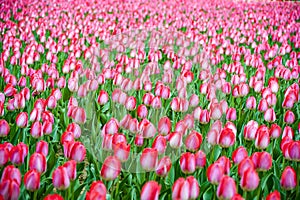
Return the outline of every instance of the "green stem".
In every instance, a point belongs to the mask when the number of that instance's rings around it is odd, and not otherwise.
[[[33,200],[37,200],[37,194],[38,190],[35,190],[33,194]]]
[[[245,190],[243,190],[243,196],[245,200],[247,200],[247,191]]]

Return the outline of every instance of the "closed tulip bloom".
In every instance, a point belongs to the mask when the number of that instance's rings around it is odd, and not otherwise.
[[[104,134],[113,134],[118,133],[119,126],[119,122],[116,119],[112,118],[104,125],[104,126],[102,130]]]
[[[75,123],[82,124],[84,124],[86,121],[86,113],[84,108],[83,108],[78,107],[74,109],[72,113],[72,118],[73,118]]]
[[[189,199],[197,199],[200,193],[200,188],[197,180],[194,176],[190,176],[186,178],[186,180],[189,184]]]
[[[157,200],[159,199],[159,195],[161,188],[161,186],[155,181],[149,181],[145,183],[142,188],[141,193],[141,200]]]
[[[113,180],[117,178],[121,171],[121,163],[119,159],[115,156],[109,156],[104,160],[100,173],[101,177],[105,180]]]
[[[51,109],[55,109],[55,108],[57,104],[57,100],[54,95],[50,95],[52,96],[49,96],[46,102],[47,104],[47,108]]]
[[[250,110],[254,110],[256,107],[256,100],[254,96],[251,96],[247,99],[246,104],[246,108]]]
[[[189,105],[190,107],[194,107],[198,106],[199,102],[199,98],[198,95],[194,94],[192,94],[189,100]]]
[[[223,176],[217,189],[217,197],[220,199],[230,199],[237,193],[236,184],[233,178],[232,178],[228,176]]]
[[[295,134],[293,129],[289,126],[285,126],[285,127],[282,134],[282,138],[284,138],[286,136],[291,137],[289,138],[293,139]]]
[[[266,99],[262,98],[259,102],[258,106],[258,110],[259,112],[263,112],[267,111],[268,107],[268,104]]]
[[[163,135],[166,135],[170,133],[171,129],[171,123],[170,119],[166,116],[164,117],[163,117],[159,120],[158,125],[158,132]]]
[[[70,179],[66,168],[62,166],[60,166],[54,170],[52,174],[52,180],[53,186],[59,190],[64,190],[68,188],[70,184]]]
[[[199,121],[201,124],[205,124],[209,123],[210,119],[209,116],[209,112],[205,109],[201,111]]]
[[[70,180],[75,180],[76,178],[77,173],[76,168],[76,161],[74,160],[71,160],[67,161],[64,165],[63,163],[63,167],[67,168],[66,169]]]
[[[79,125],[75,123],[72,123],[68,125],[67,130],[68,131],[73,132],[74,136],[75,139],[76,137],[76,139],[80,137],[81,135],[81,129]]]
[[[0,119],[0,137],[6,137],[10,131],[10,127],[8,123],[5,119]]]
[[[44,173],[46,171],[47,167],[46,157],[43,154],[39,153],[35,153],[31,155],[29,161],[29,168],[32,170],[36,170],[40,173]]]
[[[151,171],[152,171],[156,168],[158,160],[158,151],[156,149],[150,148],[145,148],[142,152],[140,159],[140,163],[143,169],[148,172]]]
[[[235,121],[237,117],[236,110],[235,108],[228,108],[227,112],[226,113],[226,119],[229,121]]]
[[[218,143],[221,147],[226,148],[230,147],[230,146],[234,145],[235,141],[235,135],[231,129],[229,128],[224,128],[221,132],[219,136],[219,140]]]
[[[244,128],[244,138],[247,140],[254,140],[256,136],[256,134],[258,127],[258,123],[256,121],[252,120],[248,122]]]
[[[198,169],[199,168],[203,168],[206,164],[206,154],[202,151],[200,150],[196,152],[195,155],[196,168]]]
[[[259,183],[260,180],[258,175],[256,171],[252,168],[248,168],[242,175],[242,176],[240,184],[243,190],[249,191],[253,191],[254,190],[258,187]]]
[[[284,122],[288,124],[293,124],[295,120],[295,115],[292,111],[288,110],[287,110],[284,116]]]
[[[42,131],[44,135],[50,135],[52,133],[53,129],[53,123],[48,120],[47,120],[43,122],[42,127]]]
[[[201,107],[196,107],[193,112],[193,115],[194,119],[199,121],[201,112],[202,111]]]
[[[211,105],[210,110],[210,118],[214,120],[217,120],[221,118],[222,116],[222,110],[221,106],[217,103],[215,103]]]
[[[293,161],[299,162],[300,160],[300,141],[293,141],[287,146],[288,150],[289,158]]]
[[[33,169],[34,170],[29,170],[24,176],[24,184],[26,189],[30,191],[34,191],[39,189],[40,185],[40,173],[37,171]]]
[[[266,200],[281,200],[281,198],[280,194],[276,189],[275,191],[270,193],[270,194],[267,195]]]
[[[200,188],[199,185],[197,181],[193,176],[190,176],[185,179],[181,177],[176,180],[172,187],[172,198],[173,200],[178,199],[185,200],[194,199],[198,198],[200,192]]]
[[[160,155],[163,154],[164,154],[165,151],[167,146],[167,142],[164,136],[160,135],[158,135],[154,140],[152,146],[152,148],[158,149],[157,150]]]
[[[288,166],[284,169],[284,170],[281,176],[280,183],[282,188],[284,188],[286,190],[290,190],[294,189],[297,185],[297,177],[296,172],[292,167]]]
[[[163,177],[167,176],[172,166],[172,164],[171,159],[167,156],[164,157],[160,160],[159,161],[155,171],[157,175]]]
[[[172,132],[169,136],[169,143],[171,148],[178,149],[180,146],[181,148],[182,142],[182,134],[179,132]]]
[[[140,122],[139,127],[140,131],[142,134],[144,138],[152,138],[154,137],[156,133],[156,129],[155,126],[148,120],[144,119]]]
[[[130,144],[128,144],[125,142],[121,142],[119,143],[118,143],[114,145],[113,144],[114,156],[115,156],[122,162],[126,162],[128,160],[130,152]]]
[[[5,199],[13,200],[17,200],[19,199],[20,189],[20,185],[13,179],[7,179],[5,180],[0,182],[0,199],[2,196],[2,199],[7,200]]]
[[[129,96],[126,100],[125,105],[126,109],[130,111],[137,109],[136,108],[136,98],[132,96]]]
[[[148,112],[148,111],[147,107],[143,104],[142,104],[138,106],[137,109],[137,115],[138,117],[144,119],[142,118],[147,118]]]
[[[140,134],[136,134],[134,144],[139,147],[143,146],[144,142],[144,137]]]
[[[108,93],[104,90],[101,90],[99,93],[97,101],[99,105],[103,105],[107,103],[109,99]]]
[[[252,154],[251,157],[250,157],[253,163],[256,170],[259,171],[266,171],[270,169],[271,169],[272,165],[272,156],[267,152],[256,152]]]
[[[16,125],[21,128],[23,128],[27,126],[28,120],[28,116],[27,112],[22,112],[18,114],[16,118]]]
[[[32,137],[37,138],[41,137],[42,136],[43,136],[42,126],[41,122],[37,121],[36,121],[32,124],[30,132],[32,136]]]
[[[270,133],[270,137],[274,139],[277,138],[279,138],[281,134],[281,127],[275,123],[276,124],[272,124],[269,131]]]
[[[151,104],[152,108],[156,109],[160,109],[162,105],[160,97],[156,96],[152,99],[152,100]]]
[[[95,199],[104,200],[106,199],[106,195],[107,191],[105,186],[102,181],[95,181],[91,184],[90,189],[86,194],[86,200],[93,200]]]
[[[19,187],[21,183],[21,174],[20,170],[16,167],[12,165],[8,165],[10,166],[6,166],[3,171],[2,174],[0,183],[5,181],[6,180],[14,180]]]
[[[249,158],[248,157],[246,158],[239,163],[238,168],[238,174],[239,176],[243,176],[244,172],[248,169],[250,168],[255,169],[255,167],[253,161]]]
[[[268,129],[267,127],[265,128],[258,128],[256,135],[255,142],[255,147],[259,149],[266,149],[268,146],[270,142],[270,138]]]
[[[274,108],[269,108],[265,111],[264,116],[265,121],[270,122],[274,122],[276,119],[276,115],[273,109]]]
[[[180,98],[178,97],[174,97],[176,98],[173,98],[170,105],[171,105],[171,109],[175,112],[179,112],[180,110]]]
[[[64,200],[63,197],[58,194],[51,194],[47,195],[44,199],[45,200]]]
[[[186,137],[185,144],[186,148],[190,151],[197,151],[200,147],[202,143],[202,135],[196,131],[194,130],[192,130],[190,134]]]
[[[9,159],[9,151],[10,151],[6,146],[5,144],[0,144],[0,167],[4,166],[8,161]]]
[[[218,163],[214,163],[212,164],[208,167],[206,175],[208,179],[209,182],[215,185],[218,185],[220,183],[221,179],[222,178],[224,174],[224,170],[222,166],[220,166],[222,165]]]
[[[180,167],[183,173],[189,174],[194,172],[196,169],[196,164],[195,155],[189,152],[185,152],[187,153],[183,153],[180,158]]]
[[[27,155],[28,151],[28,146],[26,151],[24,148],[26,148],[19,144],[15,146],[10,150],[10,160],[13,164],[18,165],[20,165],[24,163],[24,160]]]
[[[235,150],[233,151],[232,155],[232,159],[235,164],[238,164],[243,160],[248,157],[248,153],[246,149],[242,146],[239,147]]]
[[[82,162],[85,158],[86,154],[86,150],[84,145],[80,142],[67,142],[65,143],[64,144],[64,153],[66,157],[77,162]]]

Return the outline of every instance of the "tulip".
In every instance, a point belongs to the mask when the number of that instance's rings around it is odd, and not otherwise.
[[[197,199],[199,195],[200,191],[200,189],[199,185],[197,181],[193,176],[190,176],[185,179],[181,177],[176,180],[172,187],[172,198],[173,200],[178,199],[186,200],[193,199]]]
[[[98,97],[97,102],[100,104],[98,105],[103,105],[107,103],[109,99],[108,93],[104,90],[101,90]]]
[[[62,166],[60,166],[54,170],[52,174],[52,180],[53,186],[59,190],[64,190],[68,188],[70,184],[70,179],[66,168]]]
[[[162,135],[158,135],[154,140],[152,146],[152,148],[156,149],[160,155],[164,153],[166,149],[167,145],[166,140]]]
[[[209,182],[215,185],[218,185],[220,183],[221,179],[222,178],[224,174],[224,170],[221,164],[217,163],[214,163],[212,164],[208,167],[206,175],[208,179]]]
[[[256,138],[256,134],[258,127],[258,123],[256,121],[252,120],[248,122],[244,128],[244,136],[246,140],[254,140]]]
[[[3,171],[2,174],[0,183],[1,183],[7,180],[14,180],[19,187],[21,183],[21,173],[19,169],[12,165],[8,165],[10,166],[6,166]]]
[[[265,111],[264,116],[265,121],[270,122],[274,122],[276,119],[276,115],[273,109],[271,108],[269,108]]]
[[[169,137],[169,143],[171,148],[178,149],[180,146],[181,148],[182,142],[182,134],[179,132],[172,132]]]
[[[0,198],[2,197],[4,199],[17,200],[19,199],[20,189],[20,185],[13,179],[6,179],[8,180],[1,181],[0,184]]]
[[[161,188],[161,186],[155,181],[149,181],[145,183],[142,188],[141,193],[141,200],[157,200],[159,199],[159,195]]]
[[[104,200],[106,199],[106,195],[107,191],[105,186],[102,181],[95,181],[91,184],[90,189],[86,194],[86,200],[92,200],[97,199]]]
[[[256,107],[256,100],[254,96],[251,96],[247,99],[246,104],[246,108],[250,110],[254,110]]]
[[[230,199],[237,193],[236,184],[233,178],[232,178],[228,176],[223,176],[217,189],[217,197],[220,199]]]
[[[131,96],[127,98],[125,104],[126,109],[130,111],[135,110],[136,106],[136,98],[132,96]]]
[[[43,154],[39,153],[33,153],[30,157],[29,162],[29,166],[30,170],[35,170],[40,173],[44,173],[46,171],[47,167],[46,157]]]
[[[275,191],[270,193],[270,194],[267,195],[266,200],[280,200],[281,198],[280,194],[276,189]]]
[[[47,107],[50,109],[55,109],[55,108],[57,104],[57,98],[56,100],[55,96],[52,95],[48,97],[47,102]]]
[[[28,147],[25,145],[26,146],[19,144],[13,147],[10,151],[10,160],[12,163],[16,165],[20,165],[24,163],[24,160],[27,155],[28,151]]]
[[[34,191],[39,189],[40,185],[40,176],[39,172],[33,169],[31,170],[29,170],[24,176],[24,184],[26,189],[30,191]]]
[[[118,132],[119,127],[119,123],[116,119],[112,118],[104,125],[104,126],[102,130],[104,134],[114,134]]]
[[[77,175],[76,170],[76,161],[74,160],[71,160],[67,161],[64,165],[63,163],[63,167],[67,168],[66,169],[70,180],[75,180],[76,178],[76,173]]]
[[[267,111],[268,108],[268,104],[266,99],[262,98],[259,103],[258,106],[258,110],[259,112],[263,112]],[[271,111],[270,109],[269,113]]]
[[[115,156],[122,162],[126,162],[128,160],[130,151],[130,144],[126,144],[126,142],[120,142],[118,143],[114,145],[113,144],[114,156]]]
[[[291,160],[299,162],[300,160],[300,141],[291,141],[293,142],[289,142],[291,143],[287,146],[288,150],[289,157]]]
[[[268,146],[270,142],[270,138],[268,128],[266,127],[262,127],[262,126],[257,129],[257,131],[255,141],[255,147],[259,149],[266,149]]]
[[[167,176],[171,168],[172,164],[171,159],[167,156],[164,157],[160,160],[159,161],[155,171],[157,175],[163,177]]]
[[[183,173],[189,174],[194,172],[196,169],[196,164],[195,155],[189,152],[185,152],[187,153],[183,153],[180,158],[180,167]]]
[[[229,128],[224,128],[221,132],[219,136],[219,140],[218,143],[221,147],[226,148],[230,147],[230,146],[234,145],[235,141],[235,135],[231,129]]]
[[[74,134],[74,138],[76,138],[76,139],[80,137],[81,135],[81,129],[79,125],[75,123],[72,123],[68,125],[67,130],[68,131],[73,133]]]
[[[214,104],[212,104],[210,108],[211,109],[210,114],[210,118],[214,120],[217,120],[221,118],[222,116],[222,109],[220,105],[216,103]]]
[[[142,119],[145,118],[147,118],[148,112],[148,110],[146,106],[142,104],[138,106],[137,109],[137,116]]]
[[[246,149],[242,146],[239,147],[235,150],[233,151],[232,155],[232,159],[235,164],[238,164],[246,158],[248,157],[248,153]]]
[[[286,136],[290,137],[292,140],[294,136],[294,130],[289,126],[285,126],[284,130],[283,131],[282,138],[284,138]]]
[[[202,143],[202,135],[199,133],[193,130],[192,130],[190,134],[187,137],[185,141],[185,145],[188,150],[191,151],[197,151],[200,147]]]
[[[32,125],[30,131],[30,135],[31,133],[32,137],[37,138],[44,136],[43,135],[42,125],[41,122],[37,121],[35,121]]]
[[[293,112],[289,110],[287,110],[284,116],[284,122],[288,124],[293,124],[295,120],[295,116]]]
[[[210,119],[209,118],[209,112],[206,110],[202,110],[200,114],[199,122],[202,124],[206,124],[209,123]]]
[[[206,164],[206,155],[203,151],[199,150],[199,151],[195,153],[195,158],[196,166],[197,170],[199,168],[203,168]]]
[[[271,169],[272,165],[272,156],[267,152],[256,152],[254,153],[253,153],[251,157],[250,157],[256,169],[256,170],[261,171],[266,171],[270,169]]]
[[[146,119],[144,119],[140,122],[139,127],[140,131],[142,134],[144,138],[153,138],[156,133],[156,129],[154,125],[148,120]]]
[[[243,172],[240,184],[243,190],[249,191],[253,191],[254,190],[258,187],[259,183],[260,180],[258,175],[256,171],[252,168],[249,168]]]
[[[16,125],[21,128],[23,128],[27,126],[28,120],[28,114],[25,112],[21,112],[17,115],[16,120]]]
[[[42,131],[44,135],[50,135],[52,132],[53,128],[51,127],[53,127],[53,123],[48,120],[47,120],[43,122],[42,127]]]
[[[238,168],[238,174],[239,176],[243,176],[244,172],[250,168],[253,169],[255,169],[255,166],[253,162],[250,158],[246,158],[244,159],[239,163]]]
[[[269,130],[270,134],[270,137],[275,139],[279,137],[281,134],[281,127],[280,126],[276,124],[272,124],[270,128],[270,132]]]
[[[0,122],[0,137],[6,137],[10,131],[10,127],[8,123],[5,119],[1,119]]]
[[[171,105],[171,107],[172,111],[177,112],[181,111],[180,110],[180,101],[179,97],[174,97],[176,98],[173,98],[170,105]]]
[[[5,144],[0,144],[0,167],[4,166],[8,161],[9,159],[9,153],[10,151]]]
[[[47,195],[44,199],[45,200],[64,200],[63,197],[58,194],[51,194]]]
[[[189,105],[190,107],[194,107],[198,106],[199,102],[199,98],[198,95],[194,94],[192,94],[189,100]]]
[[[235,121],[237,117],[236,111],[235,108],[228,108],[227,112],[226,113],[226,119],[229,121]]]
[[[143,146],[144,141],[144,137],[140,134],[136,134],[136,135],[135,139],[134,144],[139,147]]]
[[[77,162],[82,162],[85,158],[86,154],[86,150],[84,146],[81,142],[68,142],[64,143],[64,151],[65,157],[70,158],[68,159],[75,160]]]
[[[281,176],[280,182],[281,186],[282,187],[286,190],[290,190],[294,189],[297,185],[297,177],[296,172],[292,167],[288,166],[284,169],[284,170]]]
[[[121,171],[121,163],[119,159],[115,156],[109,156],[104,160],[100,173],[101,177],[106,180],[113,180],[117,178]]]
[[[158,160],[158,151],[156,149],[150,148],[145,148],[142,152],[140,159],[140,163],[142,167],[145,171],[152,171],[156,168]]]
[[[84,109],[85,108],[82,108],[78,107],[74,109],[72,113],[72,118],[73,118],[75,123],[82,124],[84,124],[86,121],[86,113]]]
[[[158,125],[158,132],[163,135],[166,135],[170,133],[171,129],[171,122],[169,118],[165,116],[166,117],[163,117],[159,120]]]

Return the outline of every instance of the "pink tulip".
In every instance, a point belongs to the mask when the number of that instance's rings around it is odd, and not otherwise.
[[[125,106],[127,110],[131,111],[136,109],[136,98],[132,96],[131,96],[127,98],[126,101]]]
[[[233,151],[232,155],[232,159],[235,164],[238,164],[243,160],[248,157],[248,153],[246,149],[242,146],[239,147],[235,150]]]
[[[70,179],[66,168],[62,166],[60,166],[54,170],[52,174],[52,180],[53,186],[59,190],[64,190],[68,188],[70,184]]]
[[[171,122],[169,118],[167,117],[163,117],[159,120],[158,125],[158,132],[163,135],[166,135],[170,133],[171,129]]]
[[[254,153],[253,153],[251,157],[250,157],[253,163],[256,170],[261,171],[268,171],[272,166],[272,156],[267,152],[256,152]]]
[[[192,130],[190,134],[186,137],[185,144],[186,148],[190,151],[197,151],[200,147],[202,143],[202,135],[199,133],[193,130]]]
[[[286,190],[290,190],[294,189],[297,185],[297,177],[296,172],[292,167],[288,166],[284,169],[284,170],[281,176],[280,182],[281,186],[282,187]]]
[[[29,166],[30,170],[35,170],[40,173],[44,173],[47,169],[47,165],[46,158],[43,154],[39,153],[35,153],[31,155],[29,161]]]
[[[165,151],[167,147],[167,142],[165,138],[161,135],[158,135],[154,140],[152,146],[152,148],[156,149],[160,155],[164,154]]]
[[[95,199],[104,200],[106,199],[106,195],[107,191],[105,186],[102,181],[95,181],[91,184],[90,189],[86,194],[86,200],[93,200]]]
[[[117,157],[113,156],[109,156],[105,159],[100,172],[101,177],[106,180],[113,180],[117,178],[121,171],[121,163],[119,159]]]
[[[145,171],[151,171],[155,169],[157,165],[158,159],[158,151],[156,149],[150,148],[145,148],[142,152],[140,159],[140,163],[142,167]]]
[[[295,120],[295,115],[292,111],[288,110],[287,110],[284,116],[284,122],[288,124],[293,124]]]
[[[167,176],[171,168],[172,164],[171,159],[167,156],[164,157],[160,160],[159,161],[155,171],[157,175],[163,177]]]
[[[16,120],[16,125],[21,128],[23,128],[27,126],[28,120],[28,114],[25,112],[21,112],[17,115]]]
[[[115,156],[122,162],[126,162],[128,160],[130,152],[130,145],[125,142],[120,142],[118,143],[114,145],[113,144],[114,156]]]
[[[138,117],[144,119],[142,118],[147,118],[148,114],[148,110],[146,106],[142,104],[138,106],[137,109],[137,115]]]
[[[196,164],[195,155],[189,152],[185,152],[187,153],[183,153],[180,158],[180,167],[183,173],[189,174],[194,172],[196,169]]]
[[[68,159],[75,160],[77,162],[82,162],[85,158],[86,154],[86,150],[84,145],[80,142],[66,142],[62,145],[64,145],[64,153],[65,157],[70,158]]]
[[[24,184],[26,189],[30,191],[34,191],[39,189],[40,187],[40,173],[37,171],[33,169],[34,170],[29,170],[24,176]]]
[[[142,188],[141,193],[141,200],[157,200],[159,199],[159,195],[161,188],[161,187],[157,182],[153,181],[149,181],[145,183]]]
[[[208,179],[209,182],[213,184],[218,185],[220,183],[221,179],[222,178],[224,174],[224,170],[222,166],[220,166],[222,165],[218,163],[214,163],[208,167],[206,175]]]
[[[68,174],[70,180],[75,180],[76,178],[77,173],[76,168],[76,161],[74,160],[70,160],[68,161],[64,164],[63,165],[64,169],[65,167]]]
[[[270,193],[270,194],[267,195],[266,200],[280,200],[281,198],[280,194],[276,189],[275,191]]]
[[[6,137],[10,131],[10,127],[6,120],[5,119],[1,119],[0,122],[0,137]]]
[[[223,176],[217,189],[217,197],[221,199],[230,199],[237,193],[236,184],[233,178],[232,178],[228,176]]]
[[[198,197],[200,192],[200,188],[198,183],[196,179],[192,176],[190,176],[185,179],[181,177],[176,180],[172,187],[172,199],[182,199],[186,200],[199,198]]]
[[[234,145],[236,138],[235,140],[235,135],[233,131],[229,128],[224,128],[221,132],[219,136],[219,139],[218,143],[221,147],[226,148],[230,147],[230,146]]]
[[[259,183],[260,180],[258,175],[256,171],[252,168],[249,168],[243,172],[240,184],[241,184],[242,189],[248,191],[252,191],[256,189],[258,187]]]

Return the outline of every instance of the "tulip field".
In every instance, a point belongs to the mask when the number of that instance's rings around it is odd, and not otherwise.
[[[300,2],[215,0],[1,0],[0,5],[0,200],[124,200],[140,200],[242,199],[259,200],[300,199]]]

